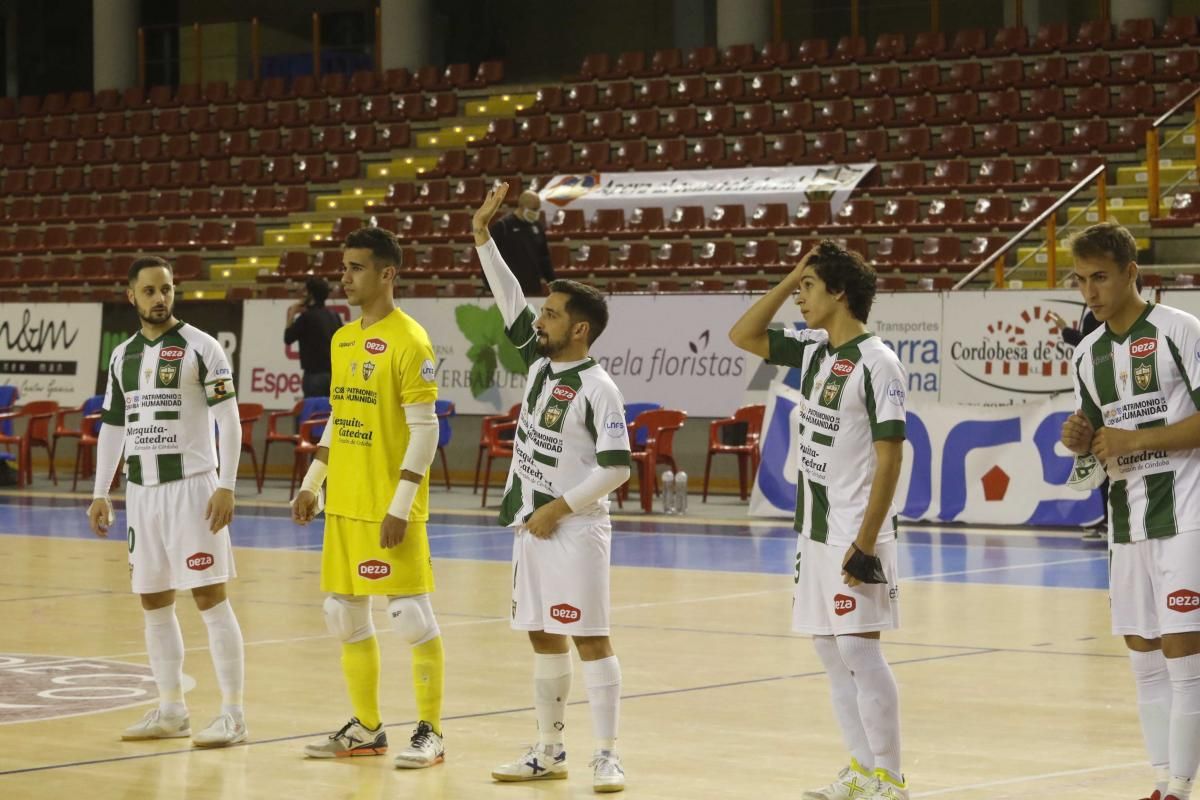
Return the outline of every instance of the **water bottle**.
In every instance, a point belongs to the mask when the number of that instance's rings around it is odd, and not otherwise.
[[[663,511],[664,514],[670,515],[675,513],[674,503],[675,501],[675,474],[668,469],[662,476],[662,489]]]
[[[675,476],[674,513],[681,515],[686,513],[688,502],[688,489],[687,484],[688,478],[687,473],[683,471],[678,471]]]

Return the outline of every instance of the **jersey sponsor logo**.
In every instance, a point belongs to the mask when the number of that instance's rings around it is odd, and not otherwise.
[[[179,361],[184,357],[185,353],[183,348],[176,346],[171,346],[162,349],[159,354],[159,359],[163,361]]]
[[[1182,613],[1186,613],[1200,609],[1200,593],[1190,590],[1183,589],[1170,593],[1167,597],[1167,609]]]
[[[1142,337],[1130,344],[1129,350],[1131,358],[1144,358],[1154,354],[1157,348],[1157,339],[1150,337]]]
[[[906,398],[905,389],[899,379],[894,379],[888,383],[886,391],[887,399],[896,406],[903,406]]]
[[[843,616],[856,610],[857,603],[855,598],[844,594],[838,593],[833,597],[834,611],[837,616]]]
[[[568,386],[558,385],[552,390],[551,395],[555,400],[566,403],[574,399],[576,395],[576,392]]]
[[[202,571],[212,567],[215,562],[214,555],[203,552],[197,552],[187,558],[186,563],[187,568],[196,571]]]
[[[612,438],[623,438],[627,435],[625,419],[619,412],[612,412],[606,418],[604,424],[605,433]]]
[[[840,359],[833,364],[830,371],[835,375],[842,377],[848,376],[855,370],[856,363],[848,359]]]
[[[391,572],[391,567],[388,563],[374,559],[365,561],[358,564],[358,573],[360,577],[370,580],[377,580],[389,576]]]
[[[388,346],[384,340],[377,338],[368,339],[364,344],[364,349],[369,353],[376,355],[384,353]]]
[[[1151,363],[1143,363],[1134,367],[1134,378],[1138,387],[1143,390],[1147,389],[1150,385],[1153,379],[1153,368]]]
[[[375,365],[373,361],[367,361],[363,364],[362,371],[362,376],[364,380],[369,380],[375,369]]]
[[[435,366],[431,360],[426,359],[421,363],[420,373],[421,379],[428,383],[434,383],[436,375],[436,370]]]
[[[577,622],[581,619],[581,611],[577,608],[569,604],[563,603],[551,606],[550,610],[552,619],[564,624],[569,624]]]

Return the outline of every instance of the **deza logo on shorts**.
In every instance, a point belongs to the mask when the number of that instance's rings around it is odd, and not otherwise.
[[[1150,337],[1142,337],[1135,341],[1130,346],[1130,356],[1133,358],[1143,358],[1151,355],[1155,353],[1157,348],[1157,339]]]
[[[376,355],[384,353],[388,346],[384,340],[377,338],[368,339],[364,344],[364,349],[369,353]]]
[[[569,624],[579,621],[581,617],[581,613],[579,609],[569,604],[564,603],[554,605],[550,609],[552,619],[565,624]]]
[[[159,359],[166,361],[177,361],[182,359],[185,354],[185,350],[177,346],[171,346],[162,349],[159,354]]]
[[[199,552],[187,557],[186,564],[189,569],[197,571],[202,571],[212,567],[215,561],[214,556],[208,553]]]
[[[391,567],[388,563],[378,560],[373,559],[364,562],[360,562],[358,566],[358,572],[359,576],[369,580],[377,580],[388,576],[391,572]]]
[[[834,610],[836,615],[841,616],[853,612],[856,608],[856,598],[838,593],[834,597]]]
[[[1167,597],[1167,609],[1182,613],[1185,613],[1200,609],[1200,593],[1191,590],[1183,589],[1170,593]]]

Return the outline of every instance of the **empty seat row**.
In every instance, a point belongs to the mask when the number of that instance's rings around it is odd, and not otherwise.
[[[537,92],[534,103],[520,113],[527,114],[701,105],[762,100],[812,100],[1014,88],[1031,89],[1053,86],[1085,86],[1149,82],[1168,83],[1192,80],[1196,75],[1200,58],[1195,49],[1169,51],[1159,59],[1150,51],[1134,51],[1113,59],[1106,53],[1089,53],[1071,61],[1061,55],[1042,58],[1028,64],[1017,58],[995,60],[986,66],[977,61],[957,62],[945,67],[935,62],[902,68],[894,65],[869,68],[849,67],[823,72],[816,69],[788,74],[725,75],[712,79],[702,76],[640,81],[616,81],[600,86],[588,84],[544,87]]]
[[[12,286],[44,284],[70,285],[75,284],[108,285],[125,282],[129,267],[137,256],[132,254],[107,256],[90,255],[78,260],[70,257],[56,257],[48,259],[40,257],[27,257],[17,260],[0,257],[0,286]],[[196,254],[180,254],[172,258],[175,281],[195,280],[203,276],[203,263],[201,257]]]
[[[84,91],[12,98],[0,98],[0,118],[82,115],[99,111],[112,112],[125,110],[164,109],[179,107],[277,102],[298,98],[346,97],[385,93],[445,92],[460,89],[480,88],[503,81],[503,64],[498,61],[482,62],[473,74],[467,64],[452,64],[443,69],[431,66],[422,68],[415,73],[405,68],[388,69],[383,75],[372,71],[327,74],[318,79],[311,75],[297,76],[289,82],[279,77],[258,80],[240,80],[231,85],[223,81],[209,81],[202,87],[198,84],[183,84],[178,87],[156,86],[146,89],[135,87],[123,91],[105,90],[95,94]]]
[[[319,155],[296,158],[285,156],[264,159],[243,157],[235,166],[229,159],[190,160],[175,163],[128,164],[92,167],[85,173],[82,167],[67,167],[60,170],[48,169],[30,171],[8,170],[0,181],[0,193],[8,196],[70,194],[82,192],[139,192],[162,188],[284,184],[328,184],[361,176],[358,155],[347,154],[333,157]]]
[[[1072,40],[1068,24],[1060,22],[1041,24],[1031,39],[1025,26],[999,27],[989,39],[985,28],[962,29],[947,37],[943,32],[927,31],[916,33],[910,45],[903,33],[881,33],[870,50],[865,36],[842,36],[831,50],[826,39],[808,39],[793,45],[785,41],[771,42],[758,47],[751,44],[733,45],[720,50],[709,45],[692,49],[686,55],[676,47],[655,51],[649,59],[640,51],[625,51],[613,60],[606,52],[585,55],[578,74],[567,78],[573,81],[611,80],[616,78],[705,73],[714,74],[821,65],[982,57],[991,58],[1015,54],[1030,55],[1054,52],[1082,52],[1099,49],[1131,49],[1143,47],[1168,47],[1200,43],[1196,16],[1170,16],[1158,32],[1152,18],[1124,19],[1114,30],[1110,23],[1097,20],[1083,21]]]
[[[240,187],[230,187],[217,191],[201,187],[186,193],[175,190],[165,190],[146,193],[134,193],[124,197],[117,193],[52,196],[35,199],[28,197],[15,197],[0,205],[0,225],[7,226],[149,219],[261,216],[279,216],[309,210],[308,188],[301,185],[277,189],[271,186],[258,187],[248,192]]]
[[[164,226],[157,222],[146,222],[130,225],[122,224],[59,226],[18,228],[15,233],[0,228],[0,253],[21,253],[25,254],[146,250],[226,249],[237,246],[252,246],[258,244],[257,226],[253,220],[240,220],[228,225],[218,221],[201,222],[196,228],[188,221],[168,223]]]

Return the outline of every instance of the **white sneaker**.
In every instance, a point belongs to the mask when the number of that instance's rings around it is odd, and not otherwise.
[[[879,781],[872,775],[864,770],[853,758],[851,764],[843,768],[833,782],[822,789],[806,791],[802,794],[802,800],[853,800],[873,798]]]
[[[147,712],[141,721],[125,729],[122,735],[122,739],[127,741],[178,738],[185,738],[191,735],[189,716],[186,715],[176,718],[165,716],[158,707]]]
[[[568,778],[566,750],[562,749],[556,753],[551,749],[534,746],[518,759],[495,768],[491,774],[496,781],[511,782],[564,779]]]
[[[353,717],[340,730],[323,739],[305,746],[303,751],[308,758],[332,758],[383,755],[388,750],[387,738],[382,723],[375,729],[366,728],[357,718]]]
[[[409,745],[396,756],[394,762],[395,768],[422,768],[429,767],[444,761],[444,746],[442,737],[436,733],[428,722],[420,721],[412,736]]]
[[[223,713],[217,717],[204,729],[193,736],[193,744],[198,747],[223,747],[246,741],[248,733],[245,723],[235,719],[230,713]]]
[[[884,770],[876,769],[875,777],[874,793],[867,796],[872,800],[909,800],[909,791],[906,781],[898,785]]]
[[[608,793],[624,791],[625,786],[625,776],[620,763],[620,757],[615,751],[601,750],[595,753],[590,764],[593,768],[593,790],[598,793]]]

